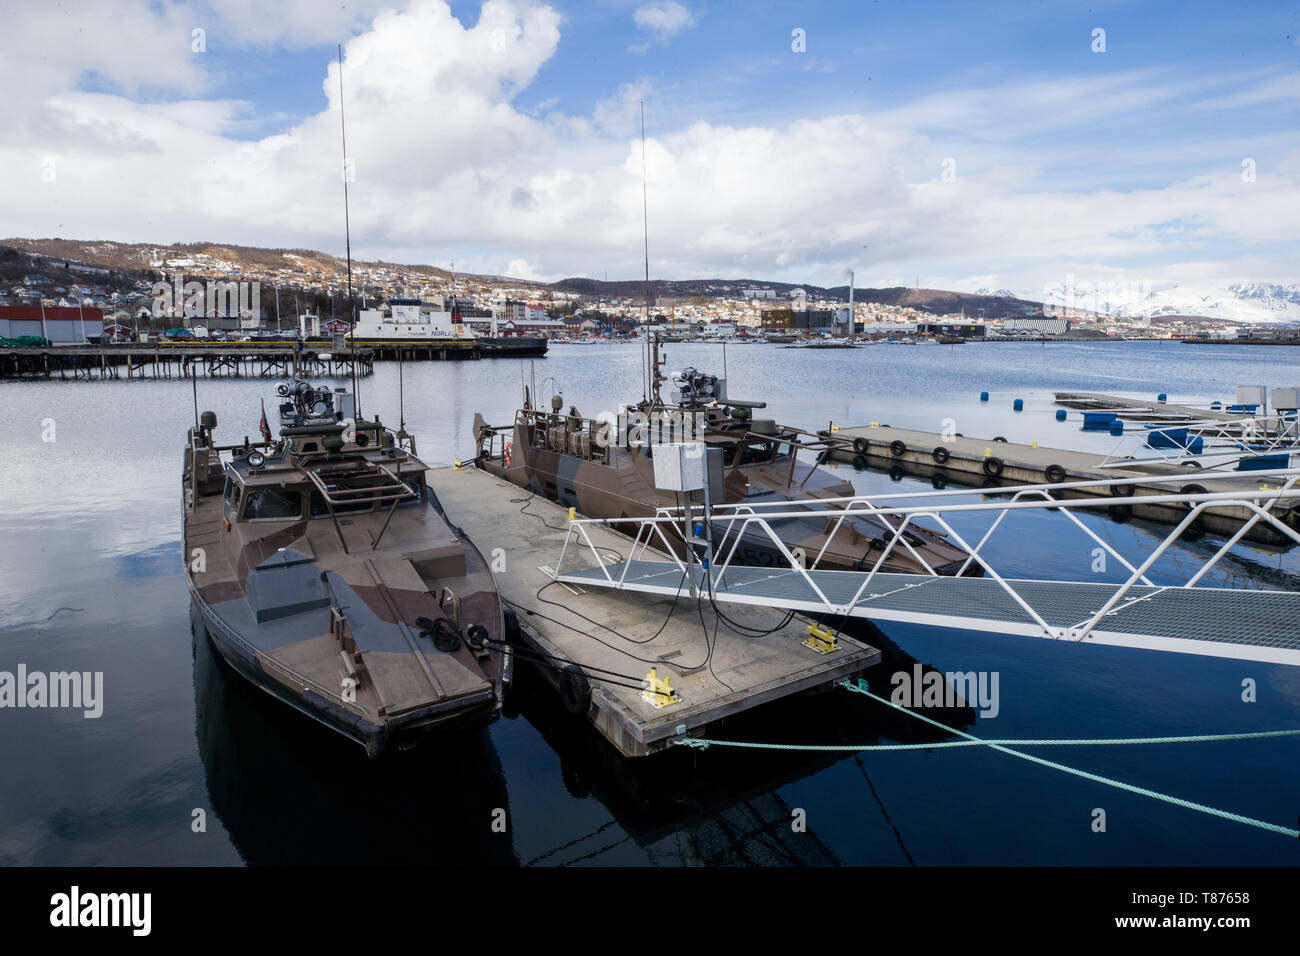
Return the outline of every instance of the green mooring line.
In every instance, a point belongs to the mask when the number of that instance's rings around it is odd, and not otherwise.
[[[1009,748],[1007,745],[1030,746],[1101,746],[1204,742],[1300,736],[1300,729],[1228,734],[1133,738],[985,740],[952,727],[872,693],[861,679],[856,684],[849,681],[840,682],[845,689],[863,695],[964,739],[960,741],[913,744],[849,745],[811,745],[726,741],[697,738],[679,738],[674,741],[677,745],[703,749],[713,746],[782,751],[856,752],[927,750],[979,746],[986,746],[1006,754],[1105,785],[1224,819],[1299,839],[1300,831],[1194,802],[1095,774]]]

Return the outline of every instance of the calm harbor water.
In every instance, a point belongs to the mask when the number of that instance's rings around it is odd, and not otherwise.
[[[103,716],[93,720],[68,710],[0,709],[0,864],[478,863],[493,864],[1297,864],[1298,841],[1158,802],[978,748],[862,754],[679,752],[641,762],[619,761],[592,730],[571,720],[539,680],[523,672],[502,719],[481,733],[375,760],[245,685],[192,636],[180,549],[180,450],[194,410],[189,382],[0,382],[7,422],[0,448],[0,669],[103,671]],[[1300,383],[1300,352],[1286,348],[1064,343],[812,350],[731,345],[725,355],[730,396],[768,401],[764,416],[812,429],[873,421],[938,431],[949,417],[960,433],[1109,451],[1117,440],[1053,421],[1052,390],[1090,390],[1180,401],[1233,400],[1235,385]],[[920,663],[944,671],[997,671],[1001,695],[996,718],[955,710],[940,719],[990,738],[1137,737],[1300,728],[1300,671],[1277,666],[896,625],[868,637],[889,654],[874,683],[888,693],[888,673]],[[496,425],[510,420],[530,372],[544,402],[555,389],[588,417],[640,398],[640,349],[634,345],[556,345],[545,360],[406,364],[404,418],[430,464],[472,455],[471,423],[476,410]],[[1109,748],[1057,747],[1043,756],[1105,776],[1293,828],[1300,810],[1296,738]],[[834,692],[770,707],[717,733],[732,739],[857,743],[938,741],[917,722],[858,695]],[[989,553],[1003,574],[1091,579],[1092,542],[1053,513],[1014,515]],[[223,442],[255,435],[263,397],[270,403],[274,381],[199,381],[199,406],[217,411]],[[1300,588],[1300,554],[1240,545],[1210,584]],[[1088,516],[1089,525],[1125,555],[1140,556],[1166,533],[1162,527]],[[363,411],[397,424],[398,368],[384,363],[360,386]],[[1209,538],[1174,549],[1155,569],[1163,583],[1179,583],[1213,550]],[[667,345],[665,365],[723,372],[720,345]],[[838,467],[862,491],[928,490],[928,480]],[[491,832],[494,808],[508,810],[508,833]],[[791,832],[793,810],[806,811],[807,833]],[[1258,687],[1254,704],[1240,699],[1246,677]],[[1091,828],[1096,808],[1106,812],[1106,832]]]

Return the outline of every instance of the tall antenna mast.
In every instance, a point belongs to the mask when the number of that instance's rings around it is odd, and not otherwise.
[[[346,133],[344,109],[343,86],[343,69],[342,48],[340,43],[338,49],[340,100],[340,113],[343,155],[343,179],[345,202],[345,235],[347,262],[347,279],[350,322],[353,303],[353,295],[350,250],[350,217],[348,199],[348,187],[349,171],[347,165]]]
[[[340,100],[340,113],[343,159],[343,180],[345,204],[345,239],[346,249],[349,329],[354,329],[355,325],[350,248],[350,217],[348,197],[348,181],[349,177],[344,106],[342,46],[340,42],[338,50]],[[354,412],[355,418],[360,419],[359,378],[356,365],[356,351],[354,338],[352,367],[353,381]]]
[[[640,100],[642,157],[643,161],[643,221],[645,264],[646,330],[647,382],[643,400],[648,398],[653,388],[653,361],[649,344],[651,318],[650,314],[651,302],[648,257],[648,207],[645,138],[644,102]]]

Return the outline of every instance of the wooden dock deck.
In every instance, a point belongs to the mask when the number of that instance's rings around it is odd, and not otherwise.
[[[1248,472],[1213,478],[1195,468],[1152,463],[1138,467],[1100,467],[1107,458],[1099,454],[969,437],[945,438],[937,433],[877,425],[841,427],[833,436],[851,442],[859,438],[867,443],[866,464],[897,466],[925,476],[940,474],[962,484],[1010,485],[1185,475],[1185,479],[1174,484],[1134,484],[1129,506],[1132,515],[1174,525],[1186,517],[1186,507],[1179,504],[1142,504],[1142,497],[1185,492],[1225,492],[1239,489],[1256,490],[1264,480]],[[1202,514],[1203,530],[1231,536],[1252,513],[1236,505],[1213,506]],[[1270,544],[1290,543],[1281,533],[1260,522],[1246,535],[1249,540]],[[1112,492],[1109,484],[1063,492],[1073,496],[1113,497],[1128,494],[1127,490]],[[834,460],[852,462],[862,454],[847,446],[831,455]],[[1286,510],[1288,524],[1300,527],[1300,514],[1293,508]]]
[[[504,559],[505,570],[495,573],[500,593],[517,611],[522,639],[534,650],[587,668],[592,692],[585,717],[625,757],[641,757],[670,747],[673,737],[702,734],[708,725],[778,699],[829,686],[878,663],[880,651],[841,633],[838,650],[824,655],[804,646],[806,619],[798,618],[768,637],[739,637],[708,607],[684,593],[676,599],[602,589],[574,589],[551,580],[567,531],[568,510],[477,469],[440,468],[428,471],[428,485],[437,495],[453,525],[459,526],[491,562]],[[620,686],[642,679],[652,666],[669,679],[681,702],[658,709],[641,698],[639,687]],[[739,623],[756,628],[773,628],[785,615],[769,609],[727,606],[724,613]],[[592,540],[613,555],[630,555],[631,539],[608,528],[597,528]],[[570,549],[565,568],[594,566],[587,548]],[[593,667],[623,675],[607,683]],[[560,684],[555,669],[541,668],[550,683]]]
[[[1102,393],[1080,392],[1055,392],[1054,397],[1055,404],[1083,411],[1114,411],[1124,420],[1174,424],[1195,421],[1236,421],[1243,417],[1241,413],[1188,406],[1152,400],[1148,401],[1121,397]]]

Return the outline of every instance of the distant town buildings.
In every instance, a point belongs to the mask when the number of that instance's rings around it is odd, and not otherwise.
[[[1126,318],[1072,309],[1064,314],[994,318],[960,313],[942,314],[923,308],[858,301],[851,306],[795,286],[781,290],[747,283],[701,282],[689,293],[664,294],[649,305],[641,295],[583,295],[533,283],[383,263],[353,263],[351,288],[359,311],[382,308],[390,297],[454,304],[464,321],[479,334],[490,334],[494,320],[499,335],[569,335],[626,334],[649,320],[675,332],[706,337],[745,336],[779,332],[823,336],[892,334],[899,330],[965,328],[968,332],[936,333],[968,336],[977,325],[987,338],[1070,336],[1167,338],[1212,335],[1228,337],[1270,337],[1277,330],[1184,316]],[[347,273],[342,262],[322,254],[260,250],[248,261],[174,249],[152,249],[135,277],[101,266],[70,261],[28,251],[21,280],[0,282],[0,307],[46,309],[74,309],[111,315],[110,326],[150,329],[205,326],[211,330],[294,329],[301,314],[320,310],[320,322],[347,327]],[[236,315],[205,302],[202,314],[185,315],[184,303],[159,308],[152,287],[159,278],[171,283],[178,277],[202,282],[257,283],[262,293],[257,307]],[[65,334],[61,313],[54,328]],[[30,312],[16,321],[31,322]]]

